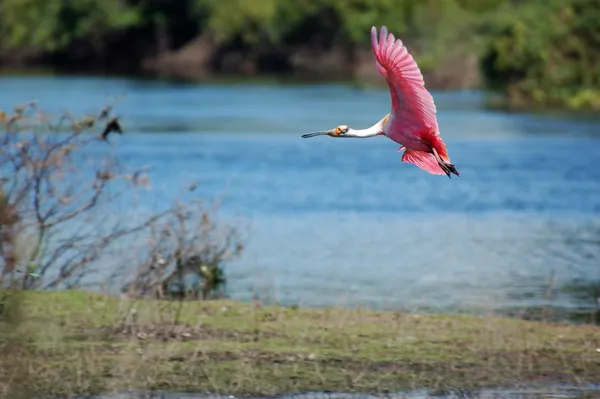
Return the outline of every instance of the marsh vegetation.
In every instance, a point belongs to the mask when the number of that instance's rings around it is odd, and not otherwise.
[[[152,391],[157,390],[258,395],[273,395],[293,392],[324,391],[383,393],[424,387],[440,392],[451,389],[467,390],[482,387],[517,386],[559,382],[581,386],[596,382],[600,371],[596,349],[600,344],[596,326],[572,326],[490,317],[427,315],[334,308],[314,309],[272,306],[223,300],[197,301],[133,300],[75,291],[27,292],[17,297],[20,313],[2,321],[0,392],[13,398],[9,393],[25,387],[33,393],[49,396],[120,392],[130,390]]]

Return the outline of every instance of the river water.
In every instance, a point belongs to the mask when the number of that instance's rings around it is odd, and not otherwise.
[[[360,140],[338,140],[327,137],[300,139],[302,133],[344,124],[359,128],[370,126],[390,110],[388,89],[366,89],[340,84],[283,84],[244,82],[195,85],[133,79],[29,76],[0,78],[0,110],[36,98],[44,109],[51,111],[96,112],[113,96],[126,95],[117,108],[126,135],[111,137],[111,144],[128,165],[149,165],[152,187],[139,205],[140,209],[163,206],[184,185],[197,179],[200,185],[194,196],[221,197],[220,216],[242,221],[248,232],[247,247],[241,258],[226,265],[229,295],[245,301],[256,295],[268,301],[309,306],[363,306],[421,311],[526,313],[544,307],[577,321],[596,311],[600,276],[600,118],[558,114],[509,113],[486,110],[482,92],[434,92],[440,127],[452,159],[461,173],[461,178],[430,175],[409,164],[401,163],[396,144],[383,137]],[[131,209],[120,209],[112,215],[121,218],[131,214]]]
[[[582,387],[577,388],[557,385],[544,388],[506,389],[487,389],[470,392],[455,392],[443,394],[431,392],[427,390],[419,390],[382,395],[351,394],[339,393],[323,393],[315,392],[277,396],[269,399],[435,399],[552,399],[592,399],[600,396],[600,388],[596,386]],[[85,399],[210,399],[238,399],[234,395],[210,395],[168,392],[164,393],[140,394],[129,392],[115,395],[97,395],[85,397]],[[249,399],[262,399],[250,397]]]

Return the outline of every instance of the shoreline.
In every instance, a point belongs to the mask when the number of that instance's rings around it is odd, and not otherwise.
[[[397,392],[422,388],[444,391],[561,383],[582,386],[593,383],[600,374],[600,363],[596,349],[600,347],[600,327],[589,325],[569,325],[495,317],[391,312],[336,308],[299,308],[224,300],[214,301],[186,301],[132,300],[79,291],[28,292],[16,297],[19,311],[12,320],[0,321],[0,357],[11,360],[0,364],[0,386],[10,384],[11,378],[26,371],[33,391],[54,395],[115,393],[129,390],[221,393],[270,396],[295,392],[320,391],[372,393]]]
[[[352,57],[347,54],[342,47],[327,50],[296,47],[286,50],[284,65],[276,64],[271,67],[252,56],[231,48],[223,53],[213,44],[207,46],[205,38],[199,37],[184,45],[180,48],[156,55],[150,55],[134,60],[127,64],[113,63],[104,63],[90,55],[90,58],[72,60],[67,56],[53,58],[48,55],[40,56],[17,62],[12,61],[12,57],[0,58],[0,76],[12,73],[19,75],[26,75],[30,72],[54,75],[121,77],[133,77],[143,79],[169,80],[187,83],[227,80],[253,80],[274,79],[283,81],[312,82],[347,82],[362,86],[380,86],[387,89],[385,81],[376,68],[374,56],[369,46],[355,46]],[[433,66],[427,57],[419,61],[420,54],[417,50],[414,55],[419,63],[428,90],[444,91],[461,90],[486,90],[481,80],[480,72],[473,53],[452,58],[452,68],[442,62]]]

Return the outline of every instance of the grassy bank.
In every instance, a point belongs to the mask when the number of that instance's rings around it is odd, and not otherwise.
[[[585,383],[595,381],[600,373],[600,329],[592,326],[567,326],[498,318],[370,312],[360,310],[287,308],[229,301],[197,302],[131,301],[74,291],[49,293],[33,292],[22,295],[17,313],[9,311],[11,302],[4,309],[4,321],[0,323],[0,393],[25,381],[34,391],[52,394],[123,391],[127,389],[197,391],[238,394],[276,394],[284,392],[321,390],[379,392],[424,387],[435,389],[469,389],[478,387],[548,382]]]

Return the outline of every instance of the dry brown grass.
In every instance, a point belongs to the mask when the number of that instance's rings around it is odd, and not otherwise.
[[[371,312],[362,310],[290,308],[224,301],[171,302],[154,300],[134,301],[75,291],[57,292],[26,292],[21,302],[19,319],[4,320],[0,335],[0,392],[5,397],[16,397],[14,389],[26,381],[31,392],[54,396],[81,393],[115,392],[131,389],[188,391],[263,395],[316,390],[355,391],[376,393],[423,387],[434,389],[467,389],[490,386],[555,382],[582,384],[594,382],[600,374],[600,358],[596,350],[600,345],[600,328],[592,326],[570,326],[499,318]]]

